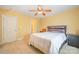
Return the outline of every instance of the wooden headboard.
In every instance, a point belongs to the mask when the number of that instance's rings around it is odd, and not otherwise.
[[[66,25],[57,25],[55,26],[49,26],[47,27],[47,31],[54,32],[59,32],[67,34],[66,33]]]

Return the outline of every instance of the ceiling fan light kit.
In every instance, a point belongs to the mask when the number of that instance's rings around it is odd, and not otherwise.
[[[37,9],[35,10],[36,9],[30,10],[28,11],[35,12],[34,16],[41,14],[44,16],[46,15],[46,12],[52,12],[52,10],[47,8],[45,9],[44,10],[42,6],[38,5]]]

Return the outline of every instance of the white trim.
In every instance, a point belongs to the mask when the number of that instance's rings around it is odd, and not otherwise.
[[[4,37],[3,39],[4,36],[3,31],[3,15],[1,15],[2,17],[2,41],[3,41]],[[2,43],[4,42],[2,42],[0,42]]]

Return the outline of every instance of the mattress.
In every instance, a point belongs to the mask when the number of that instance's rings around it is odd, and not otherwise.
[[[51,53],[55,54],[58,54],[59,52],[59,50],[63,43],[66,39],[66,35],[63,33],[49,32],[43,32],[41,33],[34,33],[31,35],[29,44],[30,44],[37,48],[44,53],[46,53],[53,54]]]

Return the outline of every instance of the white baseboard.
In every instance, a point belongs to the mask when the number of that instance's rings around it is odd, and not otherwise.
[[[13,42],[15,41],[6,42],[0,41],[0,45],[7,43]],[[20,40],[24,39],[22,38],[24,37],[20,37],[18,38],[14,41]]]

